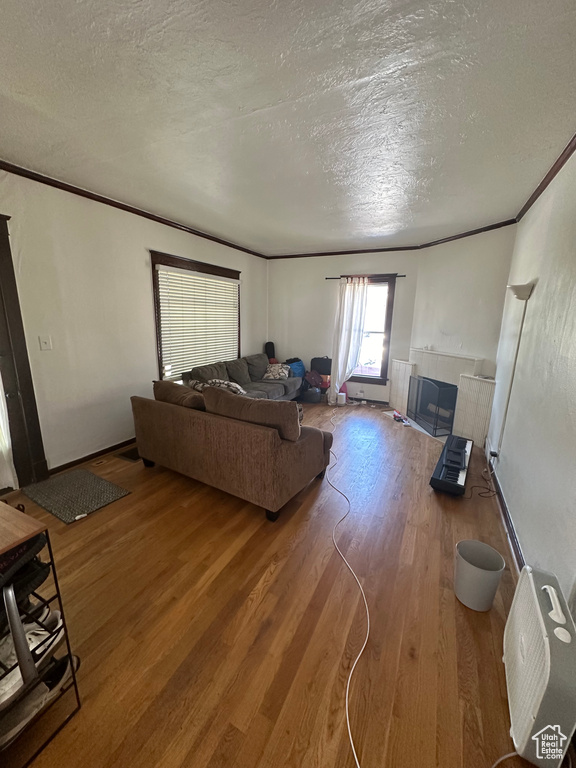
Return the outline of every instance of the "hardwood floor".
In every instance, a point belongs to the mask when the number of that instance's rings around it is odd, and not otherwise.
[[[347,735],[344,706],[346,678],[365,632],[362,601],[355,583],[332,546],[331,529],[346,509],[344,501],[327,483],[316,480],[284,509],[277,523],[267,521],[261,509],[162,468],[149,469],[111,455],[86,465],[92,471],[130,490],[132,494],[68,527],[21,495],[13,494],[8,501],[25,503],[27,512],[49,525],[74,649],[82,659],[79,681],[84,707],[33,764],[37,768],[67,766],[161,768],[353,768]],[[330,477],[352,500],[352,513],[339,530],[339,543],[365,586],[372,622],[370,642],[357,668],[351,691],[351,722],[362,768],[489,768],[499,756],[511,750],[502,650],[503,629],[515,582],[512,560],[494,498],[457,499],[433,492],[427,483],[443,446],[438,441],[395,422],[376,408],[358,406],[336,409],[335,450],[339,459]],[[462,538],[480,538],[502,552],[508,564],[493,610],[483,615],[461,606],[452,593],[453,545]],[[331,407],[305,405],[305,423],[330,428]],[[475,448],[468,485],[481,484],[482,454]],[[526,764],[516,757],[505,764],[509,768]]]

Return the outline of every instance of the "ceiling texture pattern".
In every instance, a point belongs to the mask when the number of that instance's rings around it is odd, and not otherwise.
[[[576,131],[576,4],[571,0],[355,0],[60,0],[56,2],[4,0],[0,34],[0,158],[227,239],[268,255],[413,245],[513,218]]]

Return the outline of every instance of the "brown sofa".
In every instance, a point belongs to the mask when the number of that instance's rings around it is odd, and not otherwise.
[[[246,396],[259,399],[282,400],[292,400],[298,397],[301,392],[302,378],[294,376],[291,371],[288,379],[262,379],[266,372],[269,360],[266,354],[260,353],[228,361],[224,361],[196,367],[190,371],[182,373],[182,379],[188,387],[191,381],[196,380],[204,383],[214,379],[233,381],[241,386],[246,392]]]
[[[265,508],[268,519],[276,520],[282,507],[315,477],[323,477],[330,460],[331,434],[314,427],[299,426],[298,405],[293,401],[275,402],[251,399],[211,387],[204,391],[205,410],[198,410],[198,398],[190,398],[191,405],[187,406],[135,396],[131,398],[138,451],[148,467],[156,463]],[[183,385],[173,384],[177,397],[182,396]],[[162,388],[168,390],[170,382],[161,382]]]

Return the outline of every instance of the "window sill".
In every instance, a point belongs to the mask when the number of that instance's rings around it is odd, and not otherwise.
[[[366,383],[379,385],[386,386],[389,380],[389,379],[383,377],[363,376],[356,375],[349,378],[347,381],[354,383]]]

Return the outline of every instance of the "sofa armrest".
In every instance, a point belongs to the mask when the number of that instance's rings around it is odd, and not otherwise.
[[[332,447],[333,443],[333,433],[323,430],[324,448],[325,453],[329,453]]]
[[[277,450],[270,454],[270,472],[273,479],[273,497],[268,500],[266,508],[273,511],[277,510],[304,487],[316,476],[324,471],[329,462],[330,454],[325,449],[325,432],[315,427],[302,427],[299,439],[294,442],[283,440]]]
[[[301,435],[300,440],[304,436],[319,433],[321,437],[322,441],[322,450],[324,454],[328,454],[333,443],[333,435],[331,432],[319,429],[319,428],[307,426],[301,426]],[[318,437],[315,438],[318,440]]]

